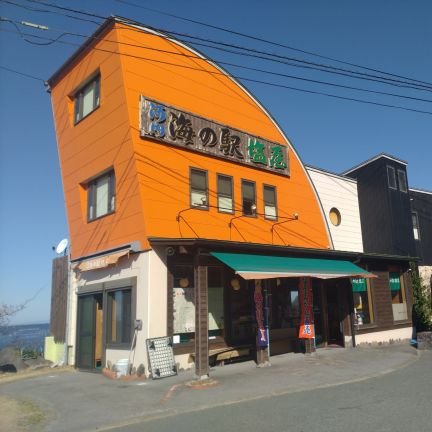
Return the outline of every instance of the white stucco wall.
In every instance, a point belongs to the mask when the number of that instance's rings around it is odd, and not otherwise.
[[[166,336],[167,332],[167,271],[164,250],[159,254],[152,250],[120,258],[117,264],[101,269],[83,272],[72,272],[72,278],[70,298],[69,340],[70,350],[70,364],[75,364],[76,333],[77,325],[77,300],[79,292],[87,289],[93,284],[117,281],[123,279],[136,277],[136,319],[141,319],[143,323],[142,331],[137,332],[137,339],[135,351],[131,355],[133,366],[138,367],[140,363],[144,365],[146,374],[148,374],[148,362],[146,348],[146,339],[152,337]],[[106,349],[106,363],[116,363],[119,359],[129,358],[129,349],[110,349]]]
[[[377,332],[373,332],[359,335],[355,335],[355,339],[356,345],[371,343],[388,343],[391,341],[395,341],[410,340],[412,337],[413,331],[412,327],[405,327],[407,328],[394,329],[386,331]]]
[[[308,172],[316,189],[323,208],[335,249],[340,251],[363,252],[363,248],[360,217],[358,200],[357,183],[355,180],[342,177],[310,167],[306,167]],[[337,208],[341,215],[341,222],[339,226],[335,226],[330,222],[329,212],[333,207]]]

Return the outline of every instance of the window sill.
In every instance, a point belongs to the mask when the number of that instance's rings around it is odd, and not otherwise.
[[[115,210],[114,210],[112,211],[111,211],[95,218],[91,219],[87,219],[87,223],[91,223],[95,221],[97,221],[103,218],[113,214],[115,213]]]
[[[130,341],[128,344],[128,342],[126,343],[107,343],[106,346],[107,349],[118,350],[129,350],[130,348]]]
[[[74,126],[76,126],[82,122],[84,120],[89,117],[89,116],[100,108],[100,103],[99,105],[94,108],[94,109],[84,116],[78,120],[76,121],[74,121]]]

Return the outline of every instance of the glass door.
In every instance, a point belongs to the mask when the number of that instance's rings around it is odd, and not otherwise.
[[[102,338],[100,321],[102,294],[80,296],[78,299],[78,323],[77,346],[77,367],[85,369],[94,369],[96,366],[96,350],[99,358],[101,356],[101,340]]]

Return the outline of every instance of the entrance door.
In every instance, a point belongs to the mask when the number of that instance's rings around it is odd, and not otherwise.
[[[78,324],[77,347],[77,367],[85,369],[94,369],[101,366],[102,356],[102,294],[92,294],[78,297]]]
[[[337,345],[344,346],[343,342],[342,325],[342,318],[340,312],[340,305],[339,286],[326,286],[327,307],[328,327],[328,345]]]

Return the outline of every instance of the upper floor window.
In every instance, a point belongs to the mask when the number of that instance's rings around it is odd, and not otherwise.
[[[85,117],[95,110],[100,104],[100,75],[98,74],[91,79],[76,92],[73,97],[74,101],[74,125],[80,121]]]
[[[396,178],[395,170],[394,167],[388,166],[387,165],[387,170],[388,184],[389,188],[393,189],[397,189]]]
[[[407,192],[407,184],[405,171],[398,169],[397,172],[398,176],[399,190],[402,192]]]
[[[242,180],[242,207],[243,215],[250,216],[255,216],[257,207],[256,206],[256,194],[255,183],[247,180]]]
[[[416,212],[412,212],[412,219],[413,229],[414,239],[416,240],[420,240],[419,222],[418,215]]]
[[[204,209],[208,209],[208,188],[207,173],[208,172],[196,169],[190,169],[190,201],[191,207],[195,207]]]
[[[233,195],[233,181],[232,177],[218,174],[217,179],[217,187],[218,211],[226,213],[233,213],[234,206]]]
[[[115,204],[115,180],[114,171],[112,170],[87,183],[88,213],[88,221],[90,221],[111,213],[114,212]]]
[[[277,218],[277,208],[276,191],[276,187],[268,185],[264,185],[264,217],[267,219],[276,220]]]

